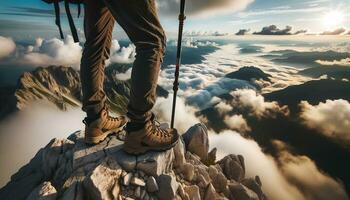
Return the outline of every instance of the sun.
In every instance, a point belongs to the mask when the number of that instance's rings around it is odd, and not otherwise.
[[[334,10],[335,11],[331,11],[325,14],[324,17],[323,22],[325,27],[328,28],[334,28],[334,27],[342,25],[343,22],[345,18],[345,14],[343,12]]]

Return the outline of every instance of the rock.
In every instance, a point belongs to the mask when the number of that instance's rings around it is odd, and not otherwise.
[[[187,163],[186,162],[183,166],[181,171],[183,175],[186,180],[191,182],[193,179],[195,174],[194,171],[194,166],[191,164]]]
[[[228,180],[227,179],[221,171],[217,170],[217,168],[213,166],[210,166],[208,169],[208,171],[210,178],[215,189],[219,192],[224,192],[226,189]]]
[[[186,147],[187,150],[199,156],[201,160],[205,161],[207,159],[209,147],[209,143],[208,136],[207,127],[203,124],[200,123],[193,126],[182,136],[184,140]]]
[[[27,199],[40,199],[42,195],[50,199],[55,199],[58,192],[58,199],[70,200],[99,199],[107,200],[112,199],[124,200],[129,199],[140,199],[144,200],[161,199],[173,199],[180,200],[203,199],[208,200],[212,199],[221,200],[234,199],[241,200],[259,198],[263,200],[267,199],[261,189],[261,181],[259,177],[244,179],[245,169],[244,160],[242,156],[229,155],[215,164],[216,148],[208,154],[206,159],[192,148],[191,144],[195,144],[199,141],[204,141],[204,145],[198,149],[206,149],[207,132],[200,123],[187,132],[187,143],[180,140],[176,146],[166,151],[158,152],[149,152],[145,154],[136,156],[125,153],[122,149],[123,143],[114,135],[107,137],[105,141],[93,146],[86,145],[83,140],[84,135],[79,131],[70,136],[72,140],[53,140],[44,148],[40,150],[30,163],[20,169],[16,174],[11,177],[11,181],[4,187],[0,189],[0,199],[22,200]],[[187,146],[194,151],[185,150]],[[51,189],[54,190],[51,197]]]
[[[197,179],[197,185],[201,188],[206,188],[208,186],[209,182],[209,180],[205,179],[203,175],[201,174],[200,173]]]
[[[129,174],[126,174],[123,178],[122,184],[126,186],[128,186],[130,183],[132,176],[133,176],[132,173],[127,173]]]
[[[257,194],[260,200],[264,200],[265,198],[265,196],[261,188],[261,185],[260,186],[259,183],[260,181],[260,185],[261,184],[260,179],[258,176],[254,179],[255,178],[250,178],[242,180],[242,184],[253,191]],[[258,181],[256,181],[257,179]]]
[[[136,199],[140,199],[141,195],[141,189],[138,185],[138,187],[136,187],[134,194],[136,198]]]
[[[185,147],[182,137],[180,137],[178,142],[174,148],[173,149],[175,158],[174,161],[174,167],[179,168],[181,168],[184,164],[186,162],[185,155]]]
[[[61,198],[61,199],[68,200],[84,200],[84,193],[85,193],[81,183],[79,182],[75,182],[65,191]]]
[[[102,199],[109,200],[118,197],[120,188],[119,187],[118,181],[121,175],[122,171],[121,167],[118,164],[115,160],[109,158],[94,169],[90,175],[85,179],[84,183],[85,191],[94,199]],[[110,196],[111,192],[113,195],[113,197]]]
[[[149,152],[145,154],[141,155],[137,157],[137,164],[136,169],[139,170],[143,171],[146,175],[157,177],[168,172],[172,169],[172,165],[174,160],[174,153],[172,149],[169,150],[161,152]]]
[[[258,195],[248,188],[241,184],[237,183],[230,183],[229,185],[229,189],[231,193],[231,194],[235,199],[244,200],[259,200],[259,199]]]
[[[216,161],[216,158],[217,148],[213,148],[208,154],[208,156],[206,160],[205,159],[204,164],[208,165],[206,166],[214,165]]]
[[[141,186],[145,186],[146,185],[145,181],[140,178],[134,177],[132,177],[130,182],[132,185]]]
[[[221,160],[218,162],[223,171],[227,178],[231,180],[240,181],[244,178],[245,174],[245,170],[244,161],[242,156],[239,156],[233,155],[232,154],[225,157]]]
[[[215,200],[216,198],[216,193],[215,189],[211,183],[210,183],[206,189],[205,194],[204,200]]]
[[[123,150],[121,149],[115,153],[114,154],[115,157],[118,163],[125,171],[129,172],[133,171],[136,167],[136,156],[128,154]]]
[[[28,200],[55,200],[57,196],[57,192],[55,188],[52,186],[50,182],[44,182],[41,184],[31,192],[31,194],[25,199]]]
[[[73,151],[73,170],[75,170],[90,163],[94,163],[104,158],[105,157],[105,153],[103,150],[106,145],[107,147],[107,140],[106,140],[101,143],[97,145],[92,146],[85,143],[83,139],[78,139],[78,140],[75,145]]]
[[[190,185],[192,186],[188,186],[184,187],[185,192],[186,192],[191,200],[201,200],[200,192],[199,191],[199,187],[195,185]]]
[[[157,193],[157,197],[161,200],[170,200],[175,198],[177,190],[179,186],[180,185],[176,182],[176,178],[170,175],[166,174],[161,174],[157,179],[158,184],[159,186],[159,190]]]
[[[154,177],[152,176],[150,176],[147,180],[146,185],[147,191],[151,193],[158,191],[159,189],[158,185]]]
[[[182,185],[179,185],[178,192],[179,196],[183,199],[181,200],[190,200],[189,196],[188,195],[185,191]]]

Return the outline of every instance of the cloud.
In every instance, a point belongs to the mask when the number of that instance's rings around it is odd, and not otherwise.
[[[307,33],[309,31],[307,30],[298,30],[300,31],[296,31],[294,34],[294,35],[303,34]]]
[[[280,141],[273,141],[274,145],[277,146],[279,153],[278,158],[278,162],[281,166],[281,170],[288,181],[293,184],[297,186],[307,199],[328,200],[330,199],[345,200],[349,199],[344,188],[343,184],[335,180],[328,175],[318,169],[314,161],[312,161],[309,157],[305,156],[292,155],[288,150],[288,148],[286,144]]]
[[[8,38],[0,36],[0,59],[1,59],[8,56],[15,50],[16,46],[16,45],[12,39],[10,38]]]
[[[222,115],[223,115],[231,111],[232,111],[232,106],[224,102],[219,100],[220,102],[216,105],[215,106],[215,110],[216,108],[218,112]]]
[[[225,116],[224,121],[225,124],[232,130],[238,131],[242,133],[248,132],[252,130],[251,129],[248,124],[244,117],[241,115],[233,115],[231,116]]]
[[[47,39],[38,38],[33,42],[34,44],[25,46],[21,45],[16,45],[11,39],[0,36],[0,45],[7,48],[1,48],[0,53],[0,59],[2,54],[6,54],[9,55],[12,51],[16,52],[9,56],[1,62],[7,65],[24,66],[29,66],[36,67],[40,66],[44,67],[54,65],[70,66],[76,69],[80,69],[80,63],[82,55],[83,47],[78,43],[74,43],[73,38],[69,35],[63,40],[57,38]],[[136,50],[134,45],[130,44],[125,47],[120,46],[119,42],[115,38],[112,42],[110,57],[106,62],[106,66],[113,63],[126,64],[130,64],[135,60]]]
[[[183,35],[186,36],[198,37],[199,36],[223,36],[228,35],[228,33],[224,33],[219,31],[185,31]]]
[[[134,62],[136,54],[136,49],[135,45],[131,44],[130,44],[126,47],[122,47],[120,46],[118,41],[114,39],[112,42],[110,58],[107,62],[108,63],[112,63],[129,64]]]
[[[177,96],[177,101],[175,115],[175,121],[174,125],[175,127],[179,132],[181,134],[188,130],[191,126],[200,122],[198,118],[195,116],[195,112],[199,111],[193,107],[190,106],[185,104],[185,102],[182,98],[178,97]],[[165,122],[170,124],[171,118],[172,106],[172,102],[173,96],[172,94],[165,98],[158,98],[155,105],[153,109],[153,111],[156,115],[161,121],[159,122]]]
[[[206,108],[212,104],[212,98],[223,94],[226,94],[233,90],[245,88],[254,89],[254,88],[249,82],[241,80],[231,79],[227,78],[223,78],[215,82],[200,90],[196,93],[192,95],[187,98],[187,102],[192,105],[194,105],[202,109]]]
[[[237,35],[245,35],[249,34],[250,30],[251,29],[241,29],[236,33],[234,34]]]
[[[124,81],[131,79],[131,76],[132,68],[130,68],[125,72],[124,73],[120,72],[116,74],[116,78],[119,80]]]
[[[224,131],[218,134],[210,133],[209,136],[210,148],[216,147],[218,150],[218,159],[220,159],[226,155],[230,154],[243,155],[245,159],[246,167],[246,176],[253,177],[257,175],[261,178],[263,190],[271,200],[302,200],[315,199],[322,200],[335,199],[344,200],[348,198],[343,185],[330,177],[319,170],[311,159],[305,156],[297,156],[293,155],[286,149],[279,149],[280,153],[276,161],[272,156],[264,153],[262,149],[255,141],[242,137],[239,133],[232,131]],[[285,144],[279,142],[280,146]],[[276,143],[279,141],[273,141]]]
[[[276,102],[275,101],[271,102],[266,102],[263,96],[259,95],[256,91],[249,89],[240,89],[233,92],[231,92],[231,94],[234,98],[233,102],[232,100],[232,105],[235,106],[246,108],[250,109],[252,113],[258,117],[269,116],[273,116],[273,114],[278,113],[282,113],[288,116],[289,112],[289,111],[287,106],[282,106],[282,107]]]
[[[11,116],[0,122],[0,170],[0,187],[4,186],[9,179],[11,175],[15,173],[19,168],[29,162],[29,159],[33,157],[37,151],[48,143],[53,138],[65,138],[70,134],[78,130],[82,130],[83,125],[81,121],[85,115],[80,108],[71,109],[67,111],[60,111],[55,106],[42,102],[38,102],[30,105],[25,109]]]
[[[253,0],[205,0],[207,1],[199,0],[192,0],[186,2],[186,13],[189,15],[193,15],[214,14],[221,14],[230,13],[243,10],[250,4],[255,1]],[[179,4],[180,0],[167,0],[169,1],[158,0],[157,2],[157,6],[160,13],[164,15],[178,15],[178,10],[180,9],[175,9],[180,7]]]
[[[338,28],[332,31],[326,31],[322,33],[319,34],[321,35],[340,35],[346,32],[346,29],[344,28]]]
[[[341,99],[337,100],[328,100],[324,103],[320,103],[314,106],[305,101],[300,102],[301,111],[302,109],[300,116],[303,121],[308,127],[319,130],[323,134],[328,137],[333,138],[340,141],[344,141],[348,143],[350,142],[350,136],[349,132],[350,128],[350,104],[348,101]]]
[[[336,60],[330,61],[324,60],[320,60],[314,61],[317,63],[323,65],[331,66],[332,65],[345,66],[349,66],[350,68],[350,58],[345,58],[347,59]]]
[[[78,43],[74,43],[73,38],[69,36],[62,40],[55,38],[46,40],[39,38],[36,41],[34,46],[28,46],[25,52],[21,52],[24,54],[20,56],[19,55],[20,63],[32,66],[43,66],[56,65],[71,66],[77,68],[79,68],[81,57],[82,51],[82,47]]]
[[[255,32],[252,34],[259,35],[292,35],[292,27],[287,25],[285,29],[280,29],[276,27],[278,26],[274,25],[270,25],[270,26],[263,27],[261,31],[259,32]]]
[[[218,150],[218,159],[220,159],[226,155],[230,154],[243,155],[245,159],[247,177],[253,177],[259,175],[262,181],[263,185],[262,184],[263,190],[267,195],[269,199],[274,200],[303,200],[305,199],[300,191],[293,185],[288,182],[281,171],[278,168],[278,166],[273,157],[268,155],[264,154],[262,149],[255,141],[247,139],[243,137],[238,133],[233,131],[224,131],[218,134],[213,134],[213,133],[209,135],[210,148],[216,147]]]

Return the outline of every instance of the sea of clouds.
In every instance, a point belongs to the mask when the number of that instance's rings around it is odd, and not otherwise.
[[[210,132],[210,146],[218,148],[219,158],[231,153],[242,154],[246,160],[247,172],[249,176],[259,175],[262,180],[264,190],[271,200],[286,199],[296,200],[309,199],[348,199],[342,184],[317,168],[315,162],[306,156],[292,154],[289,150],[288,145],[280,141],[273,141],[279,152],[279,157],[275,158],[265,153],[262,148],[254,140],[241,136],[250,131],[249,125],[242,115],[236,114],[230,116],[229,112],[236,106],[246,107],[255,117],[269,116],[275,113],[289,114],[288,108],[275,102],[267,102],[261,94],[282,89],[292,85],[301,84],[313,79],[297,74],[302,69],[284,64],[277,64],[263,56],[273,51],[293,50],[298,51],[312,51],[312,49],[330,48],[330,45],[316,46],[292,44],[284,45],[272,42],[268,44],[255,41],[251,42],[262,48],[261,52],[250,54],[241,53],[241,47],[237,41],[222,42],[197,40],[192,38],[187,38],[184,42],[184,48],[201,48],[210,46],[217,49],[213,52],[203,55],[203,59],[199,63],[182,65],[180,69],[180,90],[178,98],[176,126],[182,133],[194,124],[204,120],[195,114],[202,109],[214,105],[219,112],[230,129],[218,133]],[[82,128],[81,120],[85,114],[79,109],[70,109],[65,113],[49,105],[34,103],[25,110],[15,114],[0,123],[0,154],[1,176],[0,186],[4,185],[12,174],[30,159],[38,149],[50,141],[53,137],[63,138]],[[0,52],[0,62],[32,66],[64,65],[79,68],[82,46],[73,42],[71,36],[62,41],[56,38],[50,39],[38,39],[31,45],[19,45],[10,38],[0,37],[0,46],[4,47]],[[349,116],[350,103],[345,100],[336,100],[319,103],[319,105],[312,105],[307,102],[300,102],[302,112],[300,117],[308,127],[316,129],[332,139],[343,139],[350,141],[346,130],[350,129],[348,120]],[[245,66],[254,66],[272,75],[271,82],[261,82],[263,89],[259,92],[250,82],[226,78],[224,75]],[[114,40],[112,44],[111,56],[106,65],[115,63],[124,64],[129,64],[133,62],[136,54],[135,48],[132,44],[122,47],[118,41]],[[161,121],[170,121],[172,94],[167,98],[159,98],[153,110]],[[164,66],[160,76],[159,84],[170,92],[173,84],[174,65]],[[229,93],[235,98],[230,102],[222,102],[218,95]],[[117,75],[119,79],[126,80],[130,78],[131,68],[125,72]],[[175,48],[174,41],[169,41],[169,48]],[[333,49],[342,47],[331,45]]]

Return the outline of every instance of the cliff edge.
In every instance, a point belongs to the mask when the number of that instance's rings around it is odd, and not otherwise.
[[[124,200],[140,199],[144,200],[153,199],[213,200],[217,199],[244,200],[262,200],[267,199],[261,188],[262,184],[259,177],[245,178],[245,167],[244,158],[239,155],[229,155],[216,162],[216,149],[209,151],[209,145],[207,128],[202,124],[197,124],[190,128],[181,138],[178,144],[172,149],[162,152],[150,152],[139,156],[129,155],[122,150],[122,137],[114,135],[109,137],[103,142],[94,146],[87,146],[83,140],[83,132],[79,131],[62,140],[54,139],[45,147],[39,150],[32,160],[11,177],[11,181],[0,190],[0,200],[20,200],[24,199],[31,200],[54,200],[58,199],[67,200],[82,200],[86,199],[97,200],[110,200],[115,199]]]

